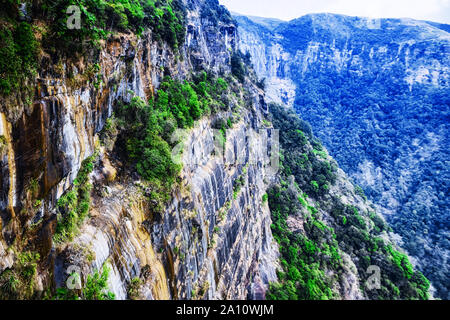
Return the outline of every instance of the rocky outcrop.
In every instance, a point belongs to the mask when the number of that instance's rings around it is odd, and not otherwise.
[[[135,96],[147,101],[154,97],[164,77],[168,75],[180,81],[188,79],[199,70],[218,75],[231,73],[231,56],[238,48],[238,31],[225,9],[219,9],[217,1],[186,0],[186,38],[183,46],[175,51],[147,30],[140,37],[132,33],[116,33],[84,53],[70,58],[41,52],[33,102],[12,107],[10,101],[0,106],[0,282],[9,281],[8,275],[17,276],[19,285],[28,288],[22,292],[13,292],[18,298],[67,298],[99,274],[107,266],[109,270],[108,289],[118,299],[264,299],[270,283],[277,281],[279,248],[272,235],[272,223],[266,190],[270,185],[285,184],[277,174],[279,163],[278,133],[269,122],[265,93],[252,82],[252,72],[239,84],[231,77],[224,77],[238,90],[229,93],[220,112],[201,118],[191,129],[184,131],[184,137],[174,150],[182,152],[181,162],[183,168],[165,206],[154,199],[152,186],[122,162],[122,157],[100,142],[101,132],[108,124],[119,101],[127,103]],[[259,72],[268,74],[269,97],[292,105],[296,86],[287,77],[292,70],[284,62],[291,53],[278,45],[270,49],[274,57],[256,67]],[[68,205],[71,212],[65,212],[57,202],[75,190],[72,196],[88,193],[92,201],[87,220],[78,219],[74,238],[54,237],[56,231],[67,216],[82,214]],[[359,289],[359,280],[354,262],[358,257],[344,254],[345,266],[339,288],[333,288],[342,298],[360,299],[365,297]],[[351,185],[342,172],[339,188],[329,190],[337,197],[343,196],[343,204],[359,204],[362,198],[354,197]],[[302,232],[303,222],[298,217],[286,221],[291,231]],[[320,213],[326,219],[330,218],[330,210],[320,205]],[[265,26],[271,30],[281,26],[282,22],[272,21]],[[32,269],[27,279],[20,271],[24,267]],[[224,136],[224,125],[218,130],[213,129],[220,121],[228,127]],[[266,55],[260,44],[258,53],[261,58]],[[55,290],[73,287],[76,291]],[[9,297],[7,292],[0,291],[1,297]],[[84,174],[82,186],[78,179]],[[91,170],[86,169],[86,159]]]
[[[268,26],[260,25],[261,21],[258,20],[259,23],[252,22],[249,17],[241,16],[236,16],[238,24],[239,36],[239,49],[244,53],[249,52],[251,56],[253,66],[257,74],[260,79],[265,79],[266,87],[266,94],[268,99],[274,102],[288,105],[292,107],[294,102],[296,86],[289,76],[290,65],[289,61],[292,61],[292,57],[279,42],[280,36],[274,33],[272,25]],[[281,22],[277,25],[283,24]]]

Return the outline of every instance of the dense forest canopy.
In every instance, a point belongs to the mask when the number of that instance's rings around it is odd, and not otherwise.
[[[401,235],[404,242],[404,248],[421,260],[425,260],[429,266],[423,269],[424,274],[435,281],[439,295],[445,296],[449,289],[448,285],[449,269],[445,262],[448,255],[446,251],[450,246],[449,231],[450,208],[448,198],[450,191],[450,177],[448,155],[450,147],[449,133],[450,113],[450,92],[424,85],[415,85],[410,91],[408,85],[397,76],[394,69],[389,73],[376,74],[359,77],[351,73],[345,74],[330,71],[307,74],[298,84],[299,88],[295,103],[296,110],[308,121],[314,124],[315,131],[344,170],[354,177],[362,186],[368,196],[376,203],[388,210],[387,218],[395,232]],[[381,169],[372,170],[368,177],[363,174],[366,165]],[[392,202],[394,198],[400,202]]]

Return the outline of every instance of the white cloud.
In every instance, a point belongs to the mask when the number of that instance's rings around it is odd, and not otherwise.
[[[309,13],[319,13],[323,12],[336,13],[357,16],[363,16],[375,18],[401,18],[405,17],[422,20],[428,20],[450,24],[450,0],[310,0],[306,1],[290,0],[220,0],[221,4],[227,6],[229,10],[249,15],[277,18],[287,20],[293,19]]]

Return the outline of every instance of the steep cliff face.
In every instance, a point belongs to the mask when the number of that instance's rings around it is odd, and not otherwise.
[[[215,1],[192,0],[191,1],[132,2],[126,12],[130,17],[124,21],[107,1],[108,17],[91,2],[85,4],[96,28],[82,29],[81,37],[101,38],[80,51],[60,53],[41,43],[35,78],[32,72],[21,83],[28,86],[5,97],[2,81],[0,120],[0,230],[0,299],[50,298],[61,299],[260,299],[268,298],[347,299],[428,298],[428,281],[411,267],[406,256],[395,250],[388,228],[316,140],[308,126],[283,107],[268,108],[263,91],[253,72],[237,49],[239,36],[234,22],[227,10]],[[292,104],[293,83],[280,78],[278,63],[287,58],[280,45],[270,68],[274,83],[283,89],[281,101]],[[43,37],[48,27],[40,9],[33,7],[35,36],[26,24],[6,26],[16,33],[23,27],[28,38]],[[371,262],[381,264],[380,292],[365,288],[367,268]],[[80,35],[64,29],[55,34],[63,39],[79,39]],[[99,31],[105,21],[114,24],[120,22],[108,36]],[[157,21],[147,21],[139,15],[140,10],[145,17],[158,17]],[[280,26],[279,21],[270,21],[268,28]],[[18,21],[31,19],[16,12]],[[65,18],[53,17],[58,26]],[[31,91],[35,92],[33,101],[27,101]],[[280,89],[268,93],[279,97]],[[20,44],[21,37],[10,36]],[[19,52],[23,60],[29,56]],[[68,47],[79,48],[72,42]]]
[[[44,53],[42,59],[37,81],[35,101],[28,107],[17,110],[6,103],[2,105],[2,118],[1,135],[5,137],[5,146],[2,150],[4,164],[12,164],[2,166],[2,179],[5,183],[0,204],[2,210],[20,211],[26,188],[31,180],[36,179],[40,187],[39,194],[47,196],[50,190],[54,191],[53,202],[73,181],[83,160],[93,153],[94,145],[94,135],[102,129],[106,120],[113,113],[113,102],[123,99],[130,100],[134,95],[145,99],[150,98],[164,76],[164,69],[176,78],[183,79],[191,72],[197,70],[228,71],[229,50],[234,50],[236,43],[236,31],[234,25],[222,25],[217,33],[217,28],[208,20],[200,20],[202,1],[191,1],[187,18],[187,42],[180,54],[185,58],[180,62],[168,45],[159,43],[152,38],[152,33],[148,32],[141,37],[128,34],[118,34],[102,42],[98,61],[93,61],[94,52],[78,61],[65,61],[61,59],[55,64],[51,56]]]
[[[449,248],[448,240],[448,202],[444,196],[448,191],[449,174],[444,159],[448,158],[448,121],[444,120],[448,116],[449,58],[449,35],[445,28],[434,23],[407,19],[369,19],[328,14],[306,15],[293,21],[273,24],[263,23],[251,17],[238,16],[241,50],[250,52],[258,77],[267,79],[268,98],[277,102],[282,101],[294,106],[300,116],[311,124],[315,132],[339,164],[364,190],[404,240],[404,246],[417,260],[418,264],[426,275],[432,278],[442,297],[447,297],[446,280],[448,276],[447,263]]]
[[[182,190],[176,192],[171,203],[161,217],[148,218],[148,204],[142,199],[145,192],[137,180],[128,184],[116,183],[107,188],[108,196],[99,199],[94,208],[93,218],[83,228],[79,237],[57,257],[61,259],[61,280],[65,281],[64,273],[75,257],[80,257],[85,248],[91,248],[95,261],[85,261],[82,265],[99,269],[109,259],[112,265],[112,289],[119,299],[127,298],[127,286],[133,278],[140,277],[147,280],[143,286],[148,286],[148,291],[141,289],[143,299],[165,299],[169,298],[186,299],[199,298],[222,299],[244,299],[258,296],[268,282],[276,280],[275,269],[278,249],[272,244],[270,212],[261,200],[267,186],[263,180],[266,176],[263,162],[253,164],[245,138],[253,128],[245,124],[257,120],[248,115],[228,133],[225,163],[218,157],[214,156],[214,137],[208,120],[200,121],[192,131],[186,141],[187,149],[183,158]],[[240,192],[233,198],[233,182],[239,177],[244,177],[246,182]],[[255,143],[257,152],[262,152],[264,140]],[[266,159],[265,155],[260,153],[258,159]],[[241,155],[235,154],[235,150],[240,150]],[[242,161],[237,159],[243,155]]]
[[[256,140],[252,150],[247,142],[253,131],[261,128],[263,114],[267,112],[262,92],[249,83],[247,89],[253,100],[247,102],[252,108],[241,111],[240,120],[227,133],[224,159],[215,153],[217,143],[211,127],[214,118],[207,118],[198,122],[185,138],[180,187],[173,191],[172,200],[160,216],[151,215],[153,205],[146,196],[146,189],[138,177],[129,177],[116,162],[108,160],[108,153],[100,147],[98,135],[114,111],[117,101],[129,101],[136,96],[146,100],[151,99],[165,74],[182,81],[195,71],[230,73],[230,52],[236,49],[237,37],[235,24],[209,18],[203,12],[211,8],[202,1],[188,1],[187,6],[185,44],[177,54],[166,44],[155,41],[150,30],[140,37],[130,34],[117,34],[100,43],[100,54],[73,60],[60,59],[56,65],[51,64],[53,57],[44,53],[38,75],[35,99],[30,107],[12,109],[6,103],[1,110],[1,200],[0,273],[13,268],[20,252],[31,251],[39,254],[34,287],[40,297],[47,288],[64,288],[74,269],[80,273],[83,284],[89,275],[106,265],[110,267],[109,279],[111,292],[119,299],[127,299],[132,280],[139,279],[139,288],[133,288],[135,297],[149,299],[182,299],[199,298],[232,299],[263,298],[269,282],[276,280],[277,251],[270,232],[271,219],[268,207],[260,201],[270,180],[265,168],[270,139]],[[63,194],[73,186],[84,160],[94,155],[94,170],[89,179],[95,189],[89,220],[81,226],[77,237],[68,244],[56,244],[51,242],[56,226],[56,204]],[[238,177],[243,182],[238,191],[234,186]]]
[[[191,299],[195,298],[230,299],[263,298],[267,282],[276,280],[275,270],[278,248],[273,244],[270,228],[270,212],[261,200],[267,186],[268,176],[265,167],[270,163],[260,160],[269,158],[264,152],[267,141],[255,141],[250,151],[247,141],[252,130],[257,130],[260,119],[247,115],[227,133],[227,145],[224,159],[214,155],[215,145],[210,119],[200,121],[185,140],[186,150],[183,157],[182,188],[173,194],[173,200],[161,216],[148,217],[149,204],[145,199],[146,189],[137,181],[118,182],[111,184],[95,202],[90,221],[83,226],[78,237],[57,256],[55,274],[62,288],[68,276],[64,273],[71,264],[84,266],[83,274],[90,274],[93,269],[100,269],[108,260],[112,267],[111,280],[111,289],[119,299],[127,298],[128,286],[132,279],[140,277],[143,281],[140,291],[141,299]],[[233,196],[233,183],[240,176],[246,181],[240,191]],[[86,254],[86,247],[91,253]]]
[[[289,76],[290,60],[292,63],[292,57],[279,42],[280,36],[274,33],[272,25],[266,26],[256,23],[244,16],[235,16],[238,23],[239,37],[239,47],[242,52],[249,52],[252,58],[252,64],[258,76],[266,81],[266,91],[268,99],[278,103],[282,103],[293,107],[295,96],[295,84]],[[283,23],[274,25],[278,26]]]
[[[133,37],[122,35],[105,43],[97,66],[102,74],[102,83],[97,87],[90,81],[86,79],[89,67],[80,62],[76,65],[66,65],[61,62],[59,71],[51,70],[42,71],[38,80],[37,95],[31,110],[24,112],[14,123],[14,119],[7,120],[7,115],[2,113],[4,135],[7,139],[6,152],[2,164],[2,200],[3,240],[5,249],[16,241],[27,241],[26,236],[21,230],[27,230],[32,225],[42,223],[52,229],[52,211],[61,195],[73,184],[83,160],[92,155],[98,142],[95,136],[103,127],[107,118],[112,114],[114,101],[121,98],[130,99],[131,91],[144,98],[151,93],[154,84],[162,75],[154,63],[171,63],[173,56],[165,49],[161,50],[150,41],[150,35],[138,41]],[[65,73],[70,67],[75,75],[73,79],[66,78]],[[40,251],[41,256],[48,256],[51,248],[47,246]],[[47,231],[41,241],[50,242],[51,231]],[[6,111],[9,106],[3,106]],[[40,202],[36,205],[37,198]]]
[[[299,79],[304,79],[308,73],[331,71],[346,72],[360,76],[379,70],[398,68],[402,69],[402,78],[411,86],[418,83],[444,87],[448,85],[449,77],[448,58],[449,34],[431,23],[408,19],[398,20],[381,20],[325,14],[305,16],[287,23],[282,21],[274,23],[269,19],[263,19],[255,17],[235,16],[238,23],[240,36],[239,47],[243,52],[249,52],[256,72],[261,79],[266,79],[268,97],[275,102],[294,106]]]

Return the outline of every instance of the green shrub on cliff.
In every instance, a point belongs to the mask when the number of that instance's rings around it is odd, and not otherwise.
[[[246,68],[242,58],[242,53],[239,52],[235,52],[231,57],[231,70],[233,75],[242,83],[245,81]]]
[[[31,299],[34,294],[35,277],[37,272],[37,265],[40,258],[40,254],[30,251],[25,251],[18,254],[16,260],[12,268],[8,268],[0,274],[0,300],[16,300]]]
[[[112,292],[108,291],[108,280],[110,269],[106,264],[104,264],[101,273],[97,270],[92,274],[88,276],[86,282],[82,291],[83,293],[83,298],[86,300],[114,300],[115,296]]]
[[[162,0],[155,1],[149,0],[147,1],[143,1],[143,8],[146,15],[144,19],[144,25],[151,27],[157,40],[164,40],[174,49],[179,48],[185,42],[185,22],[186,10],[180,0]]]
[[[202,8],[200,15],[201,19],[208,19],[213,25],[215,27],[219,26],[219,22],[223,22],[225,24],[230,24],[234,22],[233,18],[229,12],[224,6],[220,4],[218,0],[208,0]]]
[[[57,204],[57,208],[59,212],[57,225],[53,240],[56,244],[72,241],[79,228],[88,216],[90,207],[91,198],[90,194],[92,187],[88,178],[94,167],[94,162],[97,157],[97,152],[94,155],[83,161],[80,169],[74,183],[74,187],[60,198]]]
[[[169,200],[172,187],[176,182],[182,166],[176,162],[176,154],[172,154],[172,149],[179,143],[178,139],[174,139],[173,134],[177,128],[189,128],[205,114],[215,110],[215,105],[219,105],[218,101],[227,88],[223,79],[210,77],[205,73],[201,73],[192,81],[181,82],[167,76],[162,82],[156,96],[147,102],[137,97],[133,98],[130,103],[120,105],[116,112],[121,133],[118,138],[120,153],[128,160],[129,164],[135,166],[138,173],[152,185],[151,199],[156,203],[154,210],[160,212],[163,204]]]
[[[8,95],[19,89],[27,77],[31,76],[36,72],[37,60],[37,49],[38,45],[33,33],[32,26],[26,22],[17,23],[15,22],[11,24],[0,23],[0,94]]]
[[[56,294],[50,299],[59,300],[115,300],[115,294],[108,290],[108,281],[110,270],[107,263],[104,263],[101,271],[96,270],[88,276],[81,290],[73,290],[66,288],[56,288]],[[71,276],[79,276],[74,274]]]
[[[138,173],[146,180],[152,184],[154,191],[155,199],[158,203],[167,201],[169,197],[172,186],[175,182],[181,168],[172,158],[171,150],[173,146],[169,138],[175,129],[170,123],[174,118],[170,111],[166,108],[153,102],[146,103],[141,99],[135,96],[129,104],[125,104],[119,107],[116,114],[121,121],[121,133],[118,141],[125,147],[122,151],[129,163],[135,165]],[[162,136],[168,136],[168,141],[164,140]]]
[[[94,43],[101,39],[106,38],[108,34],[116,31],[121,32],[132,32],[140,34],[147,28],[151,29],[154,40],[168,43],[172,49],[176,49],[183,44],[185,37],[185,22],[186,10],[180,0],[120,0],[116,1],[96,0],[63,0],[55,4],[45,1],[39,8],[35,8],[36,13],[51,25],[51,32],[46,35],[46,43],[48,47],[62,49],[69,53],[81,51],[83,42],[87,40]],[[70,5],[75,5],[81,8],[81,17],[80,29],[69,29],[66,22],[72,17],[65,12]]]
[[[398,269],[402,271],[404,275],[407,279],[411,279],[411,278],[413,274],[414,273],[413,268],[406,255],[395,250],[390,245],[385,247],[385,249],[389,254],[393,262],[397,267]]]

